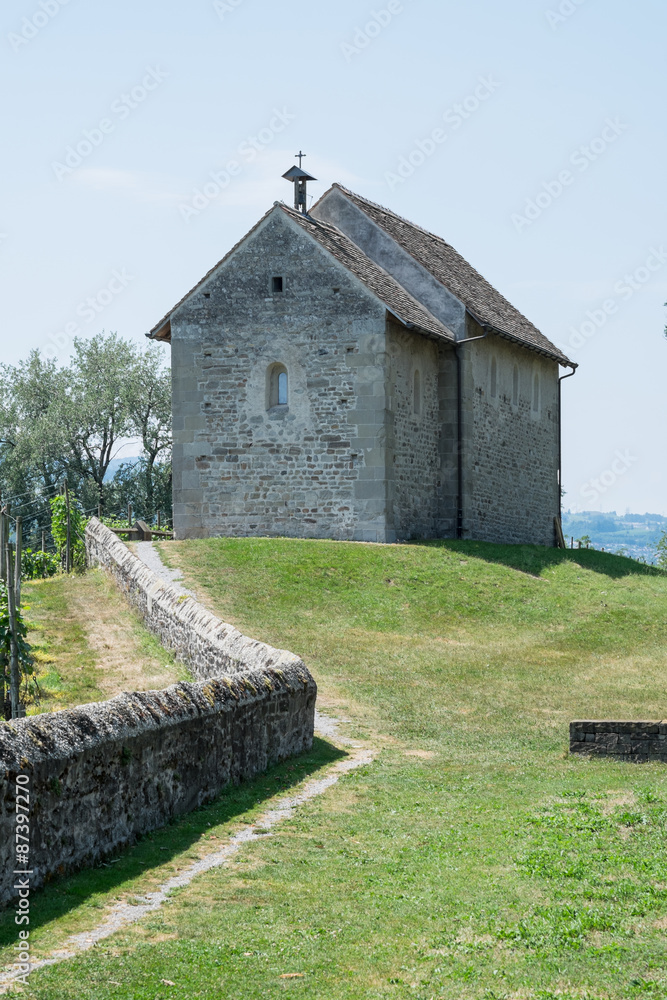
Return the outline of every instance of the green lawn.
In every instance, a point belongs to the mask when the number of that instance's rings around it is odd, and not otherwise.
[[[159,689],[190,676],[144,627],[139,617],[128,605],[110,578],[99,569],[83,575],[57,576],[50,579],[24,583],[22,593],[25,617],[30,627],[29,640],[36,663],[39,697],[27,705],[29,715],[55,711],[110,698],[124,691]]]
[[[348,732],[378,748],[377,762],[349,775],[264,841],[248,846],[231,865],[199,878],[152,919],[109,940],[75,961],[35,974],[24,995],[42,1000],[157,1000],[161,998],[247,1000],[293,996],[321,1000],[398,998],[480,1000],[667,998],[667,767],[655,764],[640,766],[568,757],[568,725],[571,718],[664,718],[666,711],[667,576],[609,555],[463,543],[381,546],[274,540],[213,540],[161,545],[164,560],[183,567],[187,581],[210,607],[251,635],[302,654],[317,679],[323,706],[349,719]],[[168,847],[170,865],[202,848],[211,821],[221,837],[259,810],[287,772],[293,780],[327,766],[334,752],[319,740],[314,751],[291,772],[276,771],[124,854],[112,877],[88,872],[59,883],[34,898],[35,942],[47,949],[95,919],[110,900],[136,892],[161,874],[155,844]],[[13,933],[7,916],[0,930],[8,946]]]

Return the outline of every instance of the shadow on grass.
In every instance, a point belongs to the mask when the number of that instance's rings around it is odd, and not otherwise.
[[[310,752],[283,762],[252,781],[229,787],[211,803],[172,821],[168,826],[144,835],[132,846],[116,852],[90,869],[56,879],[32,894],[30,919],[32,931],[61,917],[95,897],[118,890],[131,891],[131,881],[163,865],[195,844],[209,829],[242,817],[256,806],[282,792],[287,792],[323,768],[347,756],[346,752],[317,737]],[[10,904],[8,909],[0,912],[0,947],[10,946],[16,941],[17,929],[14,920],[14,907]],[[220,841],[211,841],[211,852],[222,845]],[[172,876],[165,875],[163,881]]]
[[[540,576],[544,569],[567,562],[575,563],[582,568],[617,579],[633,575],[653,576],[667,578],[667,573],[659,568],[641,563],[629,558],[591,549],[567,550],[528,545],[500,545],[483,542],[438,540],[412,543],[432,547],[438,547],[484,561],[502,564],[510,568],[536,576]]]

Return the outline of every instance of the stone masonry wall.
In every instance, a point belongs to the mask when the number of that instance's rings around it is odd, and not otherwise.
[[[636,762],[660,761],[667,763],[667,722],[574,721],[570,727],[570,752],[595,756],[607,756],[614,759]]]
[[[213,799],[229,783],[249,779],[277,761],[306,750],[312,745],[315,686],[308,672],[293,665],[285,668],[250,671],[195,684],[178,684],[158,693],[124,694],[108,702],[0,724],[0,905],[15,897],[14,849],[16,828],[16,775],[29,775],[31,887],[38,887],[52,876],[93,863],[118,848],[133,842],[137,835],[155,829]]]
[[[440,444],[439,347],[434,340],[405,331],[395,322],[388,326],[389,382],[388,433],[387,437],[388,459],[387,463],[390,480],[390,512],[396,537],[401,540],[438,537],[440,518],[441,459]],[[415,413],[415,372],[419,372],[420,398],[419,413]]]
[[[174,520],[176,537],[243,536],[285,536],[386,541],[385,394],[386,310],[354,277],[304,234],[283,212],[271,214],[210,279],[174,313],[171,320],[174,424]],[[286,366],[289,382],[289,405],[268,405],[267,376],[274,363]],[[272,292],[272,277],[283,279],[283,292]]]
[[[145,833],[214,798],[227,784],[252,777],[276,762],[312,747],[317,686],[303,662],[293,654],[250,640],[159,579],[95,518],[85,531],[89,562],[106,567],[153,632],[191,668],[199,683],[175,685],[162,692],[124,694],[105,703],[0,724],[0,905],[15,897],[13,852],[16,829],[16,775],[29,776],[32,887],[37,887],[53,876],[93,862]]]
[[[486,339],[465,347],[466,431],[465,537],[483,541],[553,546],[555,542],[554,517],[559,513],[558,478],[559,418],[558,409],[558,364],[491,334]],[[533,406],[533,379],[539,377],[539,400],[537,410]],[[492,365],[496,361],[496,395],[492,397]],[[473,337],[483,332],[472,323],[468,334]],[[514,368],[518,372],[518,394],[515,394]]]

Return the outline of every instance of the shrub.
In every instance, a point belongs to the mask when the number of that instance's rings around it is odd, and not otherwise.
[[[72,568],[84,571],[86,563],[85,542],[84,534],[87,521],[84,515],[81,503],[78,499],[70,494],[70,536]],[[64,495],[59,495],[50,500],[51,514],[51,532],[62,562],[64,563],[67,543],[67,502]]]
[[[48,578],[57,574],[60,568],[60,560],[57,555],[50,553],[32,550],[30,547],[23,551],[22,558],[22,573],[25,578],[31,580]]]
[[[31,647],[27,640],[28,627],[19,608],[16,614],[19,664],[21,679],[21,697],[24,702],[31,700],[38,700],[39,690],[35,675],[35,662],[32,656]],[[0,581],[0,674],[4,677],[6,689],[9,689],[10,677],[11,638],[8,595],[6,585]],[[4,706],[0,706],[0,715],[4,714]]]

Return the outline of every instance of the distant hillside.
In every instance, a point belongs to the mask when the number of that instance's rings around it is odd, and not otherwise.
[[[569,546],[571,538],[578,539],[587,535],[591,538],[594,548],[616,553],[622,552],[635,559],[643,559],[649,563],[655,563],[655,548],[663,532],[667,530],[667,517],[656,514],[629,514],[604,513],[592,511],[582,512],[568,512],[563,514],[563,529]]]
[[[129,456],[124,458],[113,459],[110,463],[105,477],[105,481],[109,481],[112,480],[115,474],[122,465],[127,464],[133,464],[139,461],[139,457]]]

